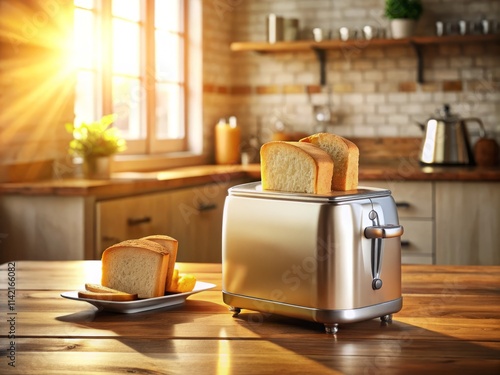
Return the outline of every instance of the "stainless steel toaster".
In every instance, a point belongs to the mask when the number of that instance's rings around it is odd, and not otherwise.
[[[223,301],[237,314],[243,309],[281,315],[323,323],[328,333],[336,333],[340,324],[372,319],[378,317],[384,320],[392,320],[392,314],[402,309],[401,282],[401,236],[404,230],[399,224],[396,206],[389,190],[365,187],[350,191],[332,191],[329,195],[301,194],[263,190],[259,181],[230,188],[225,202],[223,218],[222,249],[223,279],[222,285]]]

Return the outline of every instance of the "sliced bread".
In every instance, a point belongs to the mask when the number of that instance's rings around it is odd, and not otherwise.
[[[327,152],[312,144],[305,142],[296,142],[274,141],[266,143],[262,146],[260,151],[261,161],[261,176],[263,189],[302,193],[317,194],[328,194],[331,190],[331,183],[334,166],[332,159]]]
[[[106,287],[132,294],[137,294],[139,298],[147,298],[164,296],[166,280],[169,264],[169,253],[164,247],[159,244],[152,241],[141,239],[124,241],[107,248],[102,255],[102,279],[101,284]]]
[[[165,287],[165,291],[167,291],[168,287],[171,283],[173,277],[176,258],[178,250],[178,241],[170,236],[162,235],[153,235],[145,237],[141,239],[152,241],[157,243],[164,247],[165,249],[170,255],[169,259],[169,263],[166,280]]]
[[[331,190],[337,190],[344,191],[357,189],[358,183],[359,148],[354,143],[340,136],[329,133],[318,133],[302,139],[299,141],[316,145],[328,153],[333,160],[335,165],[335,169],[332,177],[331,186]]]

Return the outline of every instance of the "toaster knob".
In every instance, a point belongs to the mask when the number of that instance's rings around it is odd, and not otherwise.
[[[377,278],[375,278],[374,280],[373,278],[372,285],[372,289],[377,290],[381,288],[383,283],[381,279]]]

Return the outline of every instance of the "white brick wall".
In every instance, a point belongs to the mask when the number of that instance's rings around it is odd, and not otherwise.
[[[433,45],[424,47],[424,85],[416,83],[417,63],[414,50],[408,46],[373,47],[360,42],[359,48],[328,51],[327,82],[331,94],[331,106],[337,122],[330,130],[346,136],[420,136],[421,132],[415,122],[424,121],[442,104],[448,103],[463,116],[474,116],[482,118],[488,130],[500,134],[500,46],[489,43]],[[265,16],[272,11],[282,16],[299,18],[302,34],[310,38],[310,29],[315,26],[335,31],[341,26],[360,27],[366,24],[388,28],[388,22],[382,17],[384,0],[244,0],[238,1],[220,0],[233,10],[225,13],[223,23],[219,19],[210,21],[210,28],[222,28],[223,32],[213,32],[212,52],[227,57],[221,61],[228,64],[229,76],[219,77],[221,68],[205,68],[207,75],[204,80],[248,88],[249,93],[222,95],[223,100],[229,100],[231,106],[222,106],[219,113],[225,116],[227,110],[239,117],[246,137],[255,133],[258,123],[263,127],[263,134],[271,135],[276,118],[280,116],[293,130],[309,132],[314,131],[313,105],[327,102],[326,93],[306,94],[306,87],[319,86],[319,66],[314,52],[269,54],[227,52],[230,41],[265,41]],[[440,19],[444,21],[457,20],[465,17],[469,20],[477,20],[483,15],[500,15],[500,0],[423,0],[424,12],[417,29],[417,35],[433,35],[434,21]],[[204,64],[212,65],[220,62],[214,55],[204,59]],[[304,92],[287,92],[286,87],[304,87]],[[258,92],[257,87],[270,87],[270,93]],[[213,7],[214,1],[205,0],[205,8]]]

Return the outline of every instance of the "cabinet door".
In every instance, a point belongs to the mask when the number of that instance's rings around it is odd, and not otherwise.
[[[500,265],[500,183],[496,182],[436,182],[436,264],[479,265]]]
[[[398,214],[400,218],[425,218],[429,219],[433,217],[433,182],[399,181],[362,181],[359,185],[388,189],[390,190],[398,208]]]
[[[123,240],[140,238],[148,235],[157,234],[167,234],[168,226],[168,219],[169,199],[166,193],[130,197],[98,202],[96,205],[96,237],[97,241],[95,259],[100,259],[103,251],[108,247]]]
[[[170,216],[168,234],[178,240],[179,247],[177,260],[181,262],[208,262],[217,263],[221,262],[222,226],[222,221],[224,202],[229,184],[221,184],[214,183],[190,188],[169,192],[171,209],[169,211]]]
[[[404,226],[404,233],[401,239],[402,263],[409,264],[433,264],[434,260],[434,215],[433,211],[434,191],[433,182],[407,181],[363,181],[359,185],[389,189],[397,205],[400,224]]]

